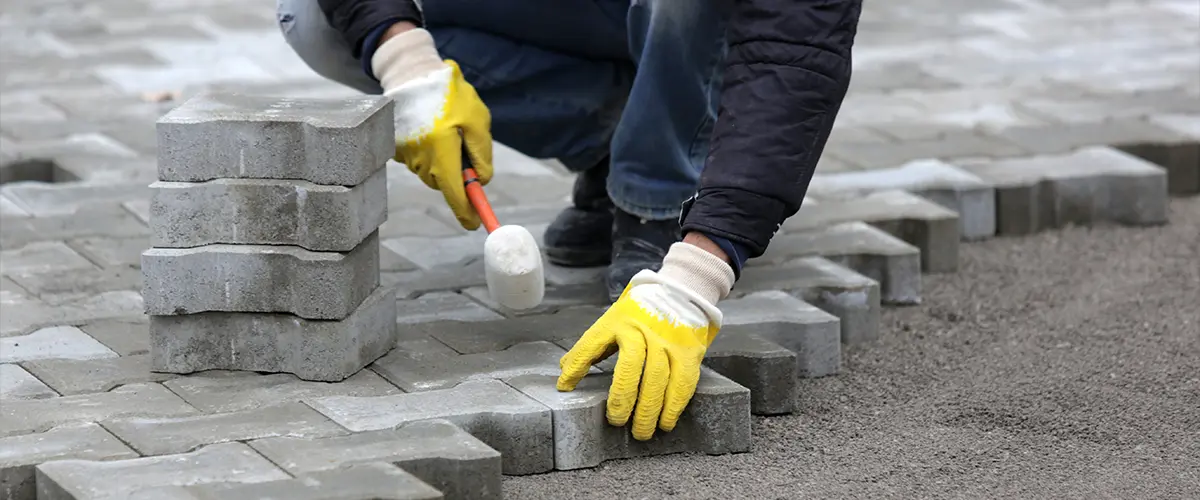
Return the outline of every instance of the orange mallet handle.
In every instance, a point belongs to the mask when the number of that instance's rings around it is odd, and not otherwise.
[[[484,227],[489,234],[496,230],[500,225],[496,217],[474,169],[470,166],[464,153],[464,163],[463,176],[466,193],[468,199],[477,212]]]

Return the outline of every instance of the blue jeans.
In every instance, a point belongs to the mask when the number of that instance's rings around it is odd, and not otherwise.
[[[610,170],[606,188],[616,207],[648,220],[677,218],[681,203],[695,192],[708,149],[708,140],[716,116],[721,63],[726,53],[725,24],[731,12],[732,0],[423,0],[425,20],[443,58],[456,60],[493,115],[493,138],[533,158],[558,158],[567,168],[579,173],[609,158]],[[379,83],[365,74],[342,37],[328,25],[315,0],[278,0],[279,19],[286,41],[316,73],[366,93],[381,94]]]

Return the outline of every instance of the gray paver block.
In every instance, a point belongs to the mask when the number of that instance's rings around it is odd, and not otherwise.
[[[324,320],[341,320],[352,314],[379,285],[379,248],[377,236],[373,235],[349,252],[315,252],[292,246],[214,244],[190,249],[152,248],[142,253],[143,287],[147,315],[183,315],[206,312],[289,313],[305,319]]]
[[[303,99],[253,96],[224,93],[207,93],[195,97],[158,119],[158,173],[160,181],[199,182],[222,178],[295,179],[325,185],[356,186],[385,165],[395,153],[393,115],[394,103],[386,97],[368,96],[343,99]]]
[[[0,437],[44,431],[59,425],[81,422],[95,421],[134,416],[159,417],[191,415],[197,413],[195,409],[159,384],[132,384],[117,388],[109,392],[35,400],[6,402],[0,406]]]
[[[429,292],[415,299],[398,301],[398,322],[403,333],[417,330],[426,331],[437,331],[439,326],[446,323],[478,322],[504,319],[501,315],[481,305],[464,295],[452,292]]]
[[[344,435],[349,433],[319,413],[298,401],[237,412],[166,418],[128,418],[106,421],[101,424],[144,456],[165,455],[189,452],[202,446],[226,442],[284,436],[299,438],[314,438]]]
[[[114,267],[140,267],[142,252],[150,246],[150,238],[145,236],[127,238],[86,238],[69,241],[70,246],[78,251],[83,256],[103,267],[109,268]]]
[[[720,334],[708,349],[703,364],[749,390],[751,411],[754,415],[774,415],[791,413],[794,409],[798,389],[796,354],[777,344],[754,335],[742,335]]]
[[[44,359],[67,359],[82,360],[102,358],[116,358],[117,354],[79,329],[73,326],[56,326],[41,329],[25,335],[0,338],[0,363],[13,363]]]
[[[150,316],[150,339],[153,370],[172,373],[190,373],[207,370],[241,370],[293,374],[305,380],[333,382],[344,380],[382,356],[396,344],[396,301],[393,289],[378,288],[351,314],[343,320],[308,320],[287,314],[210,312],[178,316]]]
[[[263,375],[245,372],[215,371],[170,380],[162,383],[190,404],[206,413],[217,413],[234,412],[328,396],[338,395],[368,397],[398,394],[400,390],[373,372],[364,370],[337,384],[305,381],[288,374],[275,374]]]
[[[1151,116],[1150,122],[1169,131],[1181,139],[1125,146],[1119,149],[1162,166],[1168,170],[1169,189],[1172,195],[1180,196],[1200,193],[1200,114],[1168,114]]]
[[[24,364],[29,371],[64,396],[108,391],[115,387],[132,383],[161,382],[177,376],[172,374],[150,372],[150,359],[147,353],[127,356],[86,360],[52,359],[28,362]]]
[[[595,281],[590,283],[562,286],[547,287],[543,301],[536,307],[524,310],[512,310],[501,305],[493,299],[487,287],[475,287],[463,290],[462,293],[469,296],[492,309],[501,312],[507,316],[512,317],[552,313],[565,308],[593,306],[606,306],[610,304],[606,289],[602,281]]]
[[[144,316],[140,315],[135,317],[116,318],[99,320],[81,324],[79,328],[117,353],[121,356],[149,353],[149,340],[148,319]]]
[[[1088,224],[1107,221],[1133,225],[1152,225],[1166,223],[1169,197],[1166,172],[1163,168],[1131,155],[1106,147],[1088,147],[1063,155],[1050,155],[980,163],[963,167],[996,186],[998,235],[1022,235],[1070,224]]]
[[[819,377],[837,374],[840,370],[841,330],[839,318],[782,291],[770,291],[751,294],[740,298],[721,302],[721,308],[725,317],[720,336],[760,336],[796,353],[797,373],[803,377]]]
[[[425,270],[433,270],[443,266],[457,266],[477,260],[482,260],[484,244],[487,236],[487,232],[476,231],[447,237],[402,237],[382,240],[381,245],[389,249]]]
[[[862,222],[847,222],[809,231],[780,235],[773,240],[763,256],[749,262],[758,266],[783,263],[799,257],[821,256],[842,264],[879,282],[881,299],[884,303],[896,305],[908,305],[919,304],[921,299],[921,266],[919,249],[885,232]]]
[[[486,285],[484,266],[482,258],[477,258],[469,261],[464,264],[446,265],[427,270],[422,270],[400,273],[393,273],[391,280],[385,282],[385,286],[395,286],[397,290],[397,296],[402,299],[414,299],[433,292],[451,292]],[[380,251],[389,249],[385,245]]]
[[[157,182],[149,186],[155,191],[150,206],[150,227],[154,234],[153,247],[183,248],[222,243],[231,244],[293,245],[314,251],[346,252],[352,250],[380,227],[386,219],[387,184],[385,170],[379,169],[363,183],[353,187],[316,185],[305,181],[249,179],[217,179],[201,183]]]
[[[10,247],[0,251],[0,272],[7,274],[15,274],[23,272],[49,272],[63,270],[90,269],[94,268],[94,264],[60,241],[30,243],[17,248]]]
[[[633,439],[628,428],[609,426],[605,415],[611,375],[588,375],[572,392],[559,392],[556,388],[556,376],[529,375],[508,380],[509,384],[553,410],[554,431],[553,440],[555,468],[561,470],[593,467],[607,460],[692,451],[714,454],[723,454],[749,451],[751,444],[751,428],[750,391],[709,369],[703,368],[696,392],[674,430],[668,433],[658,431],[650,441],[640,442]]]
[[[290,473],[298,476],[303,474],[334,469],[360,463],[385,462],[400,467],[441,491],[447,499],[466,499],[489,500],[502,498],[501,482],[502,454],[459,427],[445,420],[428,420],[407,424],[397,428],[355,433],[347,436],[318,439],[305,439],[285,437],[258,440],[248,443],[257,451]]]
[[[84,298],[76,298],[51,304],[44,301],[25,298],[14,300],[4,304],[4,313],[0,315],[0,337],[22,335],[41,328],[66,325],[81,325],[97,320],[143,314],[144,305],[141,295],[135,291],[111,291]]]
[[[36,467],[39,500],[125,500],[143,490],[172,486],[194,485],[208,483],[239,482],[251,483],[290,479],[288,475],[242,443],[225,443],[211,446],[186,454],[113,461],[65,460],[44,463]]]
[[[799,259],[777,267],[747,267],[734,290],[735,297],[758,291],[780,290],[785,291],[837,317],[840,321],[842,343],[852,344],[872,341],[879,336],[880,310],[880,298],[878,282],[824,258],[814,257]]]
[[[551,342],[531,342],[514,345],[506,350],[446,358],[442,356],[430,356],[404,349],[396,349],[372,365],[372,369],[406,392],[416,392],[450,388],[464,382],[498,379],[505,379],[527,374],[558,375],[561,370],[558,362],[567,351]]]
[[[37,217],[75,214],[85,211],[98,204],[116,205],[126,201],[150,198],[150,191],[146,182],[130,182],[126,180],[120,183],[79,182],[50,184],[36,183],[13,183],[0,187],[0,193],[4,193],[25,211]]]
[[[810,185],[808,193],[816,198],[827,197],[840,193],[844,195],[859,194],[885,190],[905,190],[927,198],[956,212],[959,216],[960,236],[968,240],[988,238],[995,234],[995,201],[993,188],[978,177],[945,162],[929,159],[912,161],[898,167],[866,171],[815,175]]]
[[[491,380],[464,383],[450,389],[376,397],[333,396],[305,401],[311,406],[344,427],[356,432],[391,428],[412,422],[433,419],[446,419],[458,425],[502,453],[504,474],[517,475],[545,472],[554,468],[551,413],[549,409],[501,382]]]
[[[902,190],[887,190],[852,196],[838,195],[821,200],[807,199],[797,214],[785,221],[782,227],[785,232],[806,231],[845,222],[860,221],[868,223],[920,249],[922,271],[931,273],[954,272],[958,269],[959,230],[958,214],[953,211],[924,198]]]
[[[175,486],[140,491],[128,500],[251,500],[274,499],[299,500],[440,500],[444,498],[441,492],[406,471],[385,463],[363,463],[340,469],[305,474],[289,479],[252,483],[213,483],[189,486]]]
[[[597,321],[603,313],[603,309],[596,307],[575,307],[561,310],[552,314],[543,314],[517,317],[495,321],[475,322],[444,322],[430,335],[461,354],[477,354],[503,350],[522,343],[544,341],[555,341],[577,338]]]
[[[34,273],[23,273],[12,275],[12,280],[18,283],[32,294],[39,296],[49,302],[66,301],[84,299],[100,293],[116,291],[131,291],[140,290],[142,286],[140,270],[133,267],[115,267],[104,269],[88,269],[68,270]]]
[[[9,500],[34,500],[37,496],[35,477],[35,466],[45,462],[67,459],[98,460],[117,460],[138,458],[138,454],[97,424],[88,422],[83,424],[59,426],[42,433],[0,438],[0,497]]]
[[[27,371],[19,365],[10,363],[0,364],[0,401],[7,401],[51,398],[60,395],[56,391]]]
[[[129,238],[149,235],[149,229],[141,220],[121,206],[113,203],[96,203],[88,206],[83,210],[75,213],[22,218],[18,219],[6,218],[0,226],[0,235],[6,248],[18,248],[31,242],[46,241],[58,241],[100,236],[114,238]]]

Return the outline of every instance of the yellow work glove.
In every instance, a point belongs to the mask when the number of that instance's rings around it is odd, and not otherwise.
[[[561,374],[556,385],[559,391],[572,391],[592,366],[619,351],[607,402],[607,419],[611,425],[624,426],[633,415],[632,436],[643,441],[652,438],[656,427],[666,432],[673,430],[680,415],[693,396],[699,380],[702,359],[721,327],[722,315],[715,304],[729,293],[734,283],[734,272],[724,260],[688,243],[675,243],[668,251],[660,271],[643,270],[633,277],[620,297],[560,360]]]
[[[387,40],[378,47],[371,60],[372,69],[384,89],[384,94],[395,100],[396,160],[403,163],[429,187],[440,191],[460,224],[467,230],[477,229],[481,224],[478,215],[467,199],[462,174],[464,145],[481,184],[486,185],[493,175],[493,160],[490,113],[472,86],[466,82],[458,65],[452,60],[443,61],[438,53],[432,37],[426,30],[417,28],[404,32]]]

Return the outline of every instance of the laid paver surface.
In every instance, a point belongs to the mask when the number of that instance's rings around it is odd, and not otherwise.
[[[377,170],[390,145],[378,115],[360,125],[350,114],[384,105],[318,78],[285,46],[269,4],[226,0],[0,1],[0,498],[340,498],[344,497],[451,498],[610,498],[982,497],[1193,498],[1200,496],[1200,350],[1200,77],[1200,5],[1193,0],[913,0],[865,5],[855,50],[855,78],[803,210],[784,226],[765,257],[752,261],[725,309],[729,323],[710,351],[697,395],[676,432],[642,444],[603,422],[608,360],[571,395],[553,390],[557,360],[606,305],[598,269],[546,268],[547,300],[532,311],[506,311],[486,291],[481,254],[484,234],[461,231],[439,196],[397,163]],[[557,166],[498,145],[495,180],[487,189],[501,219],[540,233],[567,199],[572,179]],[[314,112],[275,116],[276,128],[231,120],[192,127],[180,112],[156,130],[155,121],[203,91],[237,91],[280,98]],[[258,151],[248,170],[181,162],[191,151],[216,150],[257,134],[288,133],[303,122],[314,156],[291,157],[297,147]],[[261,345],[240,357],[234,343],[315,331],[323,336],[282,356]],[[393,296],[398,342],[392,351],[331,341],[341,335],[363,344],[390,343]],[[252,110],[263,100],[226,97],[207,105]],[[231,372],[180,373],[212,367],[265,369],[300,374]],[[311,98],[348,98],[332,105],[302,100]],[[210,282],[209,270],[240,278]],[[308,272],[304,284],[279,279]],[[348,142],[335,131],[366,134]]]

